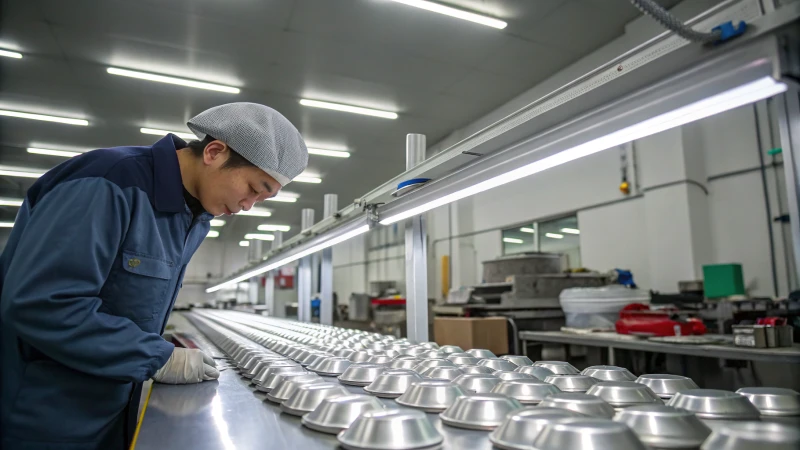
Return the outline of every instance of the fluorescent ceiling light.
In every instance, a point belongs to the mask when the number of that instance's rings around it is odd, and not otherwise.
[[[676,109],[571,148],[489,179],[471,186],[386,218],[379,222],[383,225],[388,225],[425,212],[435,208],[546,170],[604,150],[611,148],[667,130],[770,97],[786,91],[787,85],[777,81],[770,77],[765,77]]]
[[[22,205],[23,201],[22,199],[4,198],[0,198],[0,206],[14,206],[18,207]]]
[[[526,227],[519,228],[521,232],[530,233],[535,233],[535,229]]]
[[[320,251],[324,249],[345,241],[368,231],[370,226],[365,225],[354,230],[337,237],[324,241],[317,245],[293,255],[289,256],[271,264],[253,270],[233,279],[206,289],[206,293],[211,293],[228,286],[233,285],[264,273],[270,271],[302,258]]]
[[[513,238],[511,238],[505,237],[507,238],[503,238],[503,242],[508,243],[518,244],[522,244],[525,242],[521,239]]]
[[[289,203],[293,203],[297,202],[297,197],[293,197],[279,194],[273,197],[266,199],[267,201],[284,202]]]
[[[277,225],[267,224],[263,224],[256,227],[260,231],[275,231],[286,232],[290,231],[291,227],[287,225]]]
[[[307,99],[301,99],[299,104],[306,106],[346,112],[383,118],[390,119],[397,119],[398,115],[397,113],[372,109],[348,105],[327,102]]]
[[[14,222],[0,222],[0,228],[12,228],[14,224]]]
[[[118,68],[110,67],[106,69],[109,74],[124,76],[151,81],[202,89],[237,94],[241,91],[239,88],[211,83],[185,79],[136,71]]]
[[[159,129],[145,128],[140,128],[140,132],[144,134],[156,135],[163,136],[170,133],[175,135],[183,139],[188,141],[193,140],[199,140],[193,133],[185,132],[170,131],[166,130]]]
[[[240,216],[245,216],[266,217],[271,217],[272,213],[268,210],[256,207],[252,207],[249,211],[242,210],[235,215]]]
[[[215,238],[219,236],[220,232],[215,230],[211,230],[208,232],[206,237],[211,238]]]
[[[330,150],[315,148],[307,148],[309,154],[333,157],[344,158],[349,158],[351,154],[347,151],[337,150]]]
[[[577,235],[580,234],[580,230],[579,229],[571,228],[562,228],[560,231],[564,233]]]
[[[26,149],[28,153],[55,156],[65,157],[70,158],[81,154],[84,152],[71,151],[59,150],[30,147]]]
[[[507,27],[507,23],[501,20],[467,11],[424,0],[392,0],[398,3],[423,9],[428,11],[445,15],[476,23],[499,29],[503,29]]]
[[[239,244],[240,247],[249,247],[250,245],[250,241],[246,240],[242,240],[244,241],[240,241]]]
[[[545,236],[549,238],[558,239],[563,239],[564,236],[562,234],[552,233],[545,233]]]
[[[321,178],[314,176],[300,175],[293,179],[294,182],[309,183],[318,184],[322,182]]]
[[[51,122],[81,126],[89,126],[89,121],[82,119],[78,119],[38,114],[22,112],[6,110],[0,110],[0,116],[14,117],[19,118]]]
[[[254,240],[273,241],[274,239],[274,235],[270,234],[249,233],[244,236],[245,239],[250,240]]]
[[[8,50],[0,49],[0,56],[5,57],[13,58],[18,59],[20,59],[24,56],[20,53]]]
[[[210,221],[210,226],[215,227],[220,227],[225,225],[226,223],[226,221],[221,219],[213,219],[211,220]]]
[[[29,178],[38,178],[42,176],[46,172],[37,171],[21,168],[16,168],[0,166],[0,176],[7,176]]]

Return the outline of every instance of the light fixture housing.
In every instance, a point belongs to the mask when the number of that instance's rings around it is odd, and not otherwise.
[[[28,178],[38,178],[42,176],[45,172],[34,169],[13,167],[9,166],[0,166],[0,176],[6,176]]]
[[[297,198],[295,197],[289,197],[282,195],[279,194],[274,197],[268,198],[267,201],[280,202],[289,203],[293,203],[297,202]]]
[[[303,183],[305,183],[318,184],[322,182],[321,178],[316,176],[306,175],[301,174],[293,179],[292,181]]]
[[[0,228],[11,228],[14,226],[14,222],[10,222],[4,221],[2,222],[0,222]]]
[[[22,205],[23,203],[23,199],[7,198],[0,198],[0,206],[11,206],[18,207]]]
[[[322,101],[307,99],[301,99],[300,104],[304,106],[338,111],[383,118],[388,119],[398,119],[398,113],[373,109],[349,105]]]
[[[221,219],[211,219],[210,222],[210,226],[213,227],[221,227],[225,225],[226,223],[226,221]]]
[[[140,129],[140,133],[145,134],[163,136],[171,133],[187,141],[198,140],[198,139],[193,133],[187,132],[170,131],[168,130],[149,128],[144,127]]]
[[[260,224],[257,228],[260,231],[275,231],[286,232],[290,231],[291,227],[287,225]]]
[[[21,59],[23,56],[21,53],[9,50],[1,49],[0,50],[0,55],[1,57],[5,57],[17,59]]]
[[[247,240],[254,240],[273,241],[275,237],[271,234],[247,233],[249,234],[245,234],[244,238]]]
[[[48,149],[33,147],[27,148],[27,152],[33,154],[38,154],[52,156],[56,156],[70,158],[81,154],[84,152],[62,150]]]
[[[569,234],[578,235],[580,234],[580,230],[575,228],[562,228],[559,230],[563,233]]]
[[[235,87],[199,81],[143,72],[113,67],[109,67],[106,72],[110,74],[163,83],[214,91],[236,94],[240,93],[240,89]]]
[[[530,233],[535,233],[535,229],[533,228],[525,227],[521,227],[520,230],[521,232]]]
[[[248,240],[242,240],[241,242],[240,240],[238,245],[241,247],[249,247],[250,245],[250,241]]]
[[[563,239],[564,237],[564,235],[556,233],[545,233],[545,236],[549,238],[556,239]]]
[[[391,0],[398,3],[422,9],[427,11],[449,16],[471,22],[487,26],[498,29],[503,29],[507,27],[507,22],[487,16],[447,6],[430,1],[422,0]]]
[[[503,242],[508,243],[519,244],[523,244],[524,242],[524,240],[516,238],[512,238],[507,237],[503,238]]]
[[[307,148],[309,154],[324,156],[334,157],[341,158],[349,158],[351,154],[347,151],[341,150],[333,150],[316,148],[312,147]]]
[[[33,120],[50,122],[73,125],[80,126],[88,126],[89,122],[84,119],[80,119],[63,117],[32,113],[0,109],[0,116],[19,118]]]
[[[242,210],[234,215],[239,216],[243,216],[264,217],[272,217],[272,212],[266,209],[261,208],[257,207],[253,207],[248,211]]]

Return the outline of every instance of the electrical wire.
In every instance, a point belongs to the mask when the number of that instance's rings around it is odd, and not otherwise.
[[[653,0],[630,0],[632,4],[645,14],[649,16],[666,28],[674,32],[685,39],[695,42],[708,43],[720,40],[721,35],[721,31],[703,32],[695,30],[685,24],[660,5]]]

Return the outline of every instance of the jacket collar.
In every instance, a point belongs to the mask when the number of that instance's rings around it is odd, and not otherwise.
[[[184,212],[186,208],[183,193],[183,184],[176,150],[187,146],[186,142],[173,134],[169,134],[152,145],[152,152],[154,164],[154,195],[155,207],[158,211],[175,213]]]

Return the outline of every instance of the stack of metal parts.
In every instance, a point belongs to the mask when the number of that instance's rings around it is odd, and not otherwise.
[[[322,433],[335,434],[343,448],[396,450],[435,448],[445,443],[448,427],[482,433],[498,448],[514,450],[585,449],[611,448],[622,449],[666,448],[677,449],[800,449],[800,394],[789,389],[749,388],[734,392],[700,389],[687,377],[659,374],[634,377],[627,369],[613,366],[593,366],[581,371],[563,361],[533,361],[512,355],[500,359],[487,350],[441,347],[431,342],[417,343],[373,333],[231,312],[193,312],[192,319],[207,337],[229,355],[244,378],[249,380],[285,413],[302,417],[303,426]],[[363,362],[383,355],[382,362]],[[468,368],[479,368],[478,373],[471,373]]]

